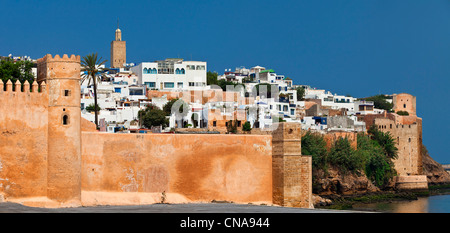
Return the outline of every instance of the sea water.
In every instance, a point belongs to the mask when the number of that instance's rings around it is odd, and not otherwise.
[[[408,201],[395,201],[388,203],[382,203],[360,204],[355,204],[352,209],[355,210],[370,211],[392,213],[450,213],[450,194],[444,195],[434,195],[426,197],[420,197],[416,200]]]

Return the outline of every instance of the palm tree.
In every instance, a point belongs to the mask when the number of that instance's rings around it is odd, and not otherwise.
[[[97,82],[101,80],[101,77],[106,77],[105,72],[109,69],[105,68],[102,68],[102,64],[103,65],[108,61],[106,60],[102,60],[102,57],[98,58],[98,57],[97,53],[93,53],[82,57],[81,64],[82,68],[81,70],[85,72],[82,76],[81,83],[82,83],[87,80],[88,80],[88,86],[90,86],[92,82],[93,86],[94,96],[94,106],[98,106],[97,103]],[[99,129],[98,122],[98,112],[96,109],[95,114],[95,120],[96,128]]]

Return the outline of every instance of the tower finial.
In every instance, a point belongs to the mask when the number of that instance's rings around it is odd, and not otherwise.
[[[117,18],[117,27],[119,30],[119,18]]]

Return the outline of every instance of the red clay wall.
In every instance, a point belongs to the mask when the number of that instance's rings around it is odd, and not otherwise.
[[[82,190],[88,192],[136,192],[178,194],[191,201],[203,201],[222,200],[245,203],[252,202],[272,202],[272,135],[211,135],[207,134],[195,135],[165,134],[115,134],[92,132],[82,132]]]

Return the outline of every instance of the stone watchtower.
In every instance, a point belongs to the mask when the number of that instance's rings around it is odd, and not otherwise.
[[[111,53],[110,66],[113,68],[120,68],[124,67],[123,64],[126,63],[126,41],[122,41],[122,38],[121,31],[118,27],[115,32],[115,40],[111,42]]]
[[[79,205],[81,198],[81,143],[80,118],[81,114],[80,105],[80,56],[73,55],[70,57],[64,54],[62,58],[57,54],[54,58],[49,54],[38,60],[38,83],[45,81],[47,85],[48,97],[48,147],[47,164],[48,168],[47,177],[47,197],[53,200],[71,205]]]
[[[272,161],[273,203],[278,205],[290,207],[313,208],[312,197],[312,160],[311,156],[301,155],[301,127],[299,123],[288,123],[284,122],[273,124],[276,128],[272,133]]]

